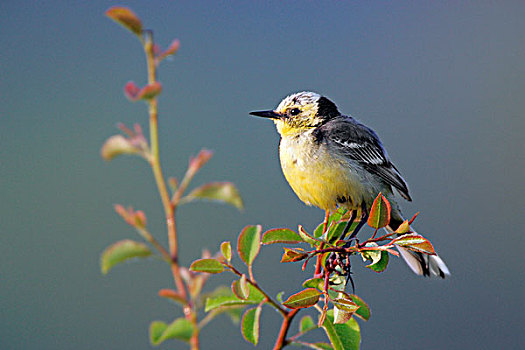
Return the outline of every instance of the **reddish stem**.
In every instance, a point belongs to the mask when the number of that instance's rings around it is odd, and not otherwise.
[[[286,340],[286,336],[290,327],[292,321],[294,317],[299,311],[301,309],[295,309],[288,312],[287,312],[286,316],[284,316],[279,334],[277,340],[273,349],[275,350],[279,350],[283,348],[288,343]]]
[[[330,212],[329,210],[325,210],[325,216],[323,224],[323,236],[326,232],[328,227],[328,222],[330,214]],[[321,272],[321,259],[322,259],[321,255],[318,255],[316,264],[315,273],[316,276],[320,274]],[[323,242],[322,244],[321,242],[320,249],[322,249],[324,245]]]

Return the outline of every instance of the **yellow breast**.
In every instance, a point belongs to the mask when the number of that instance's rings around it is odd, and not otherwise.
[[[359,207],[363,197],[363,187],[360,180],[348,165],[347,161],[328,152],[325,145],[316,143],[310,132],[290,137],[282,137],[280,145],[280,159],[283,172],[285,177],[296,194],[305,204],[316,206],[325,210],[333,210],[339,205],[351,210]]]

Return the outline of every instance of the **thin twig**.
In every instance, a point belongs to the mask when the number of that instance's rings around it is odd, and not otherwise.
[[[147,241],[156,248],[166,261],[170,262],[171,261],[171,257],[167,250],[154,238],[148,230],[142,227],[139,227],[135,226],[136,229],[139,234]]]
[[[323,223],[323,235],[325,235],[327,231],[328,227],[328,223],[330,214],[330,211],[329,210],[325,210],[325,217]],[[322,257],[319,255],[317,258],[315,272],[315,276],[318,276],[321,272],[321,263]],[[324,244],[325,243],[321,243],[320,248],[321,249],[323,248]]]
[[[269,304],[271,305],[283,315],[283,317],[286,317],[288,313],[289,312],[282,307],[267,294],[251,277],[245,280],[249,283],[260,292],[261,292],[266,299]],[[225,266],[230,269],[230,271],[242,278],[243,274],[230,264],[224,263]]]
[[[188,299],[185,285],[181,275],[178,252],[178,245],[175,215],[175,207],[171,202],[170,197],[162,171],[160,162],[159,149],[158,124],[158,105],[157,98],[154,97],[148,100],[149,110],[150,134],[151,151],[150,164],[152,168],[159,193],[165,213],[169,247],[170,265],[177,291],[187,302],[184,308],[185,317],[194,325],[194,330],[190,342],[191,350],[199,350],[199,329],[197,326],[197,313],[192,304]],[[154,44],[153,39],[153,33],[150,31],[144,31],[144,35],[145,39],[143,44],[146,57],[148,77],[148,84],[152,84],[156,83],[156,66],[153,48]]]

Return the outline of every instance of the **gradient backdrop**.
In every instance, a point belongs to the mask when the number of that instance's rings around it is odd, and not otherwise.
[[[330,96],[342,109],[378,131],[391,156],[409,183],[415,202],[403,204],[406,215],[421,211],[416,227],[433,241],[453,273],[446,281],[416,278],[400,259],[392,259],[388,270],[380,275],[365,269],[356,258],[355,279],[358,293],[372,306],[372,320],[362,325],[363,349],[516,349],[524,347],[524,197],[525,26],[523,1],[357,2],[125,1],[156,34],[157,41],[165,47],[174,36],[182,40],[179,54],[159,70],[164,89],[160,102],[161,152],[165,174],[181,177],[189,157],[205,147],[216,151],[213,159],[195,179],[194,185],[217,179],[235,181],[247,205],[242,214],[230,207],[206,203],[190,204],[180,210],[179,220],[182,262],[188,264],[206,247],[215,250],[221,241],[234,240],[244,225],[262,223],[264,228],[303,225],[311,231],[322,218],[322,211],[304,206],[291,192],[281,173],[277,155],[278,137],[271,122],[247,116],[249,111],[274,107],[288,93],[309,89]],[[138,158],[120,158],[108,164],[99,157],[99,148],[118,122],[147,124],[145,104],[127,102],[121,91],[127,80],[145,83],[144,58],[136,38],[102,15],[113,3],[106,1],[1,1],[0,10],[0,349],[148,349],[147,327],[153,319],[169,321],[181,313],[178,308],[155,295],[158,289],[172,286],[168,268],[154,259],[119,266],[103,277],[98,267],[99,252],[114,241],[138,236],[111,211],[113,202],[145,209],[152,230],[165,243],[161,210],[150,169]],[[279,265],[280,246],[264,248],[256,263],[255,274],[272,295],[284,289],[290,295],[311,272],[301,272],[299,264]],[[202,349],[252,349],[224,316],[203,331]],[[278,329],[278,316],[268,308],[263,310],[260,349],[270,349]],[[209,287],[232,281],[230,275],[213,277]],[[160,349],[184,348],[183,344],[171,340]]]

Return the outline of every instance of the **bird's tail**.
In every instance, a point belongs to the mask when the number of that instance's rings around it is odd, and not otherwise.
[[[413,251],[397,246],[397,248],[403,258],[412,271],[418,275],[429,276],[437,276],[444,278],[451,275],[450,274],[449,270],[444,261],[437,255],[429,255]],[[389,225],[385,228],[390,233],[395,231],[403,221],[392,218]]]

